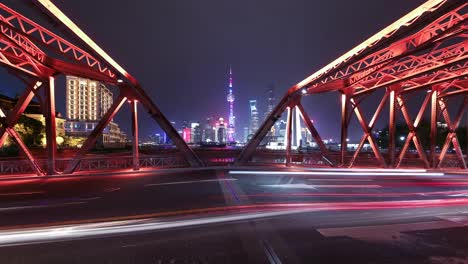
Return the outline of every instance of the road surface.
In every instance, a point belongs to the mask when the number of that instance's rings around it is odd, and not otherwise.
[[[180,171],[176,173],[161,172],[133,173],[69,178],[0,180],[0,263],[468,263],[468,175],[458,174],[429,173],[422,171],[343,171],[339,170],[281,171],[247,171],[221,170]]]

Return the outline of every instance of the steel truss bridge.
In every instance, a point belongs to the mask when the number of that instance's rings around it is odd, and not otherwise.
[[[73,38],[74,42],[44,27],[0,2],[0,63],[25,83],[26,88],[14,108],[9,111],[0,111],[0,147],[9,135],[27,158],[20,165],[24,168],[28,164],[31,171],[39,175],[71,174],[85,169],[131,169],[138,170],[142,167],[181,166],[199,167],[213,165],[213,157],[218,157],[218,161],[238,165],[275,160],[289,167],[300,155],[302,163],[307,166],[355,167],[362,158],[361,151],[366,142],[371,146],[373,156],[368,158],[372,166],[386,168],[399,168],[412,144],[417,152],[417,166],[436,169],[444,167],[444,161],[448,159],[459,168],[467,169],[466,160],[458,139],[456,132],[468,107],[467,13],[468,7],[467,1],[449,0],[430,0],[404,16],[288,90],[251,140],[241,151],[223,150],[203,152],[192,149],[188,146],[134,77],[124,69],[49,0],[31,0],[41,12],[51,18]],[[74,156],[66,160],[57,159],[54,79],[61,74],[72,75],[96,80],[117,87],[119,92],[116,100]],[[327,148],[302,103],[302,98],[320,93],[336,93],[341,99],[341,106],[336,110],[341,112],[341,151],[331,151]],[[133,144],[132,155],[118,160],[112,159],[86,158],[86,154],[94,147],[98,137],[120,109],[128,102],[131,110]],[[13,127],[34,97],[39,101],[46,120],[47,159],[36,159]],[[152,156],[140,156],[138,144],[138,125],[137,104],[141,104],[167,134],[177,148],[177,153]],[[291,149],[292,117],[295,112],[299,113],[321,151],[313,154],[297,154]],[[278,152],[262,150],[259,145],[283,113],[287,113],[286,150]],[[383,153],[372,132],[377,120],[383,118],[381,112],[388,107],[389,144],[388,151]],[[355,117],[364,131],[356,151],[350,154],[347,149],[347,136],[349,123]],[[428,110],[430,114],[430,150],[425,150],[416,131]],[[396,150],[396,117],[400,112],[403,117],[409,131],[401,151]],[[369,121],[363,113],[362,106],[368,102],[369,96],[379,90],[383,90],[384,94]],[[447,125],[448,133],[441,151],[436,151],[437,121],[444,121]],[[411,116],[407,106],[416,104],[412,99],[414,93],[424,93],[424,99],[416,116]],[[13,172],[24,172],[7,161],[0,161],[0,173]],[[456,155],[446,154],[452,145]],[[463,103],[454,105],[454,98]]]

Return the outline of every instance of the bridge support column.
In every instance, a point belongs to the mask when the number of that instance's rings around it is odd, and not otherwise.
[[[47,158],[48,156],[47,163],[47,174],[52,175],[56,173],[55,165],[56,155],[56,130],[55,93],[55,82],[54,77],[50,76],[48,85],[46,88],[46,96],[45,100],[46,104],[46,113],[45,117],[46,121],[46,136]]]
[[[139,143],[138,122],[137,105],[138,101],[136,100],[132,100],[131,103],[132,123],[133,146],[132,151],[133,149],[133,170],[138,170],[140,169],[139,158]]]
[[[396,130],[395,124],[396,114],[396,107],[395,103],[396,99],[396,94],[395,90],[392,89],[390,92],[389,105],[389,138],[388,147],[389,163],[389,167],[393,168],[395,165],[395,140],[396,134],[395,136]]]
[[[344,166],[346,162],[347,143],[348,117],[348,103],[349,105],[348,99],[348,95],[343,93],[341,96],[341,151],[340,166]]]
[[[292,133],[292,125],[293,111],[294,107],[293,106],[289,106],[287,109],[287,114],[288,114],[287,118],[286,139],[286,166],[290,166],[291,160],[291,153]]]
[[[436,168],[437,164],[436,150],[437,138],[437,104],[438,106],[437,100],[438,92],[436,87],[432,87],[431,102],[431,117],[430,138],[430,165],[432,168]]]

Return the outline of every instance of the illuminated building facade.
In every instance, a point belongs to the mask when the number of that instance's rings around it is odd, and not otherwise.
[[[103,84],[97,81],[87,79],[73,76],[66,76],[66,113],[67,121],[65,124],[65,131],[67,136],[74,137],[87,137],[94,129],[99,121],[111,106],[113,102],[113,93]],[[126,135],[115,122],[111,121],[105,129],[97,142],[104,146],[122,146],[126,141]]]
[[[227,134],[226,125],[224,122],[224,120],[221,116],[215,126],[215,136],[216,136],[215,140],[216,142],[221,144],[226,143],[226,139]]]

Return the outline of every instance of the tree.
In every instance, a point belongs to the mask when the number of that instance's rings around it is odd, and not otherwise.
[[[45,132],[45,128],[41,121],[22,115],[19,119],[17,123],[14,128],[18,133],[26,146],[31,147],[36,146],[40,146],[42,142],[40,141],[43,137]]]

